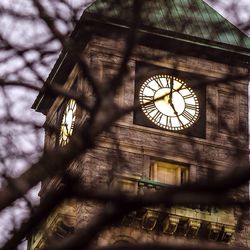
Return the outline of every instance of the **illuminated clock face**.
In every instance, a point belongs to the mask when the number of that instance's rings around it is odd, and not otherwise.
[[[199,104],[198,99],[194,91],[189,87],[187,87],[186,83],[178,78],[167,75],[155,75],[145,81],[142,85],[139,92],[139,99],[142,110],[147,117],[156,125],[165,129],[175,131],[182,130],[191,126],[196,122],[199,116]]]
[[[69,141],[69,139],[73,132],[76,116],[76,104],[75,100],[71,99],[67,102],[67,104],[63,114],[61,126],[60,128],[59,143],[62,146],[66,145]]]

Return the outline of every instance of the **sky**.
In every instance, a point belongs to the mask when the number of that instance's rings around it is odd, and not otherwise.
[[[242,23],[240,24],[249,24],[250,22],[250,1],[248,0],[206,0],[207,3],[215,9],[223,16],[239,28],[241,28],[241,26],[236,24]],[[250,35],[250,31],[247,32],[248,36]]]

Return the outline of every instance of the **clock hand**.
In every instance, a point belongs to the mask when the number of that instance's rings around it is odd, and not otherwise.
[[[153,99],[149,101],[144,103],[144,105],[148,105],[155,102],[159,100],[164,100],[165,97],[169,96],[168,101],[168,103],[172,103],[172,93],[178,91],[178,90],[173,89],[173,77],[171,77],[170,84],[170,92],[156,98],[153,98]]]
[[[180,119],[178,113],[175,108],[173,102],[172,104],[172,100],[171,99],[170,105],[174,112],[178,120],[183,127],[184,125]]]
[[[66,122],[65,124],[67,135],[68,136],[69,135],[68,124]]]
[[[173,77],[171,77],[170,84],[170,90],[169,99],[169,103],[175,114],[178,120],[182,126],[184,126],[182,122],[179,117],[178,112],[176,110],[172,101],[172,95],[174,91],[175,92],[179,90],[175,90],[173,91]],[[181,87],[182,89],[182,86]]]
[[[171,108],[172,108],[176,116],[178,116],[178,113],[175,108],[171,100],[170,104]]]
[[[169,98],[169,102],[172,108],[175,110],[172,106],[171,103],[172,105],[172,101],[173,87],[173,77],[171,77],[170,84],[170,91]]]

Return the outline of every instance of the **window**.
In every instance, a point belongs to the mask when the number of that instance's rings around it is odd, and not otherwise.
[[[153,161],[151,162],[150,173],[150,179],[166,184],[173,185],[180,185],[188,182],[189,176],[189,174],[188,167],[182,165],[159,161]]]

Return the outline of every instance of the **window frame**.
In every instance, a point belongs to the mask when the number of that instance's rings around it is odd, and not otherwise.
[[[179,186],[188,183],[190,180],[190,165],[174,162],[159,160],[155,160],[155,159],[150,161],[149,179],[168,185],[174,185]],[[176,179],[170,182],[171,181],[163,181],[163,178],[159,176],[159,168],[163,169],[166,168],[166,173],[168,169],[172,176],[176,175]]]

